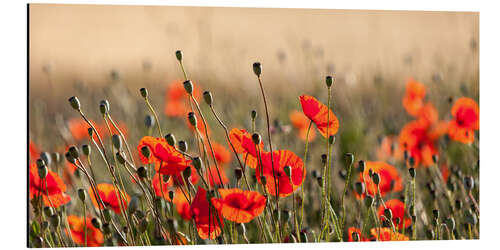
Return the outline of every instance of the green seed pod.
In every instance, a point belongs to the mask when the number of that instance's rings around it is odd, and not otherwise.
[[[40,154],[40,158],[45,162],[47,166],[50,166],[52,162],[51,155],[47,152],[43,152]]]
[[[77,192],[78,192],[78,196],[81,201],[84,202],[86,199],[86,193],[84,189],[80,188]]]
[[[151,154],[151,152],[148,146],[144,146],[141,148],[141,152],[144,157],[149,159],[149,158]]]
[[[71,155],[72,157],[77,158],[79,157],[79,151],[77,147],[75,146],[71,146],[68,151]]]
[[[258,76],[259,78],[262,72],[262,66],[260,62],[256,62],[254,63],[253,64],[253,68],[254,74]]]
[[[145,116],[144,122],[146,127],[148,128],[152,128],[155,124],[155,119],[151,114],[150,116],[149,114]]]
[[[51,207],[44,207],[43,211],[44,213],[47,217],[52,217],[50,216],[54,215],[54,209]]]
[[[346,153],[345,156],[345,160],[346,166],[351,166],[354,162],[354,155],[351,153]]]
[[[192,95],[193,91],[193,84],[191,80],[186,80],[185,82],[184,80],[183,86],[184,84],[184,88],[189,95]]]
[[[252,110],[251,112],[251,116],[252,120],[255,120],[257,116],[257,111],[256,110]]]
[[[374,201],[373,197],[369,195],[367,195],[364,200],[365,206],[368,208],[372,206]]]
[[[213,99],[212,95],[210,91],[205,91],[203,94],[204,99],[207,104],[207,105],[212,106],[213,100]]]
[[[362,195],[365,191],[365,186],[363,182],[356,182],[355,185],[355,190],[358,195]]]
[[[191,173],[191,169],[190,167],[186,167],[183,171],[183,176],[186,180],[187,179],[191,176],[192,171]]]
[[[121,150],[122,146],[122,140],[120,136],[116,134],[113,134],[112,137],[111,136],[113,146],[119,151]]]
[[[176,57],[179,62],[181,62],[183,58],[183,52],[181,50],[177,50],[175,53]]]
[[[330,88],[332,86],[333,82],[333,77],[331,76],[326,76],[326,80],[325,81],[328,88]]]
[[[306,243],[308,242],[308,238],[306,233],[304,232],[300,232],[300,238],[301,242]]]
[[[147,178],[148,174],[147,169],[143,166],[142,166],[137,169],[137,173],[140,178]]]
[[[334,135],[330,135],[329,138],[328,142],[329,142],[330,145],[334,144],[336,140],[336,137]]]
[[[194,113],[195,112],[189,112],[188,115],[188,120],[191,125],[196,128],[197,126],[197,119]]]
[[[169,189],[168,196],[171,201],[173,201],[174,197],[174,193],[175,195],[174,191],[170,190]]]
[[[53,215],[49,217],[50,223],[51,224],[53,228],[55,228],[59,227],[60,223],[60,218],[57,214],[53,214]]]
[[[380,175],[377,173],[373,173],[372,178],[373,181],[375,185],[378,185],[380,182]]]
[[[71,152],[66,152],[65,155],[66,160],[70,163],[74,164],[76,163],[76,159],[69,153]]]
[[[37,168],[38,170],[38,174],[41,179],[45,179],[48,173],[48,169],[46,165],[44,165],[42,166]]]
[[[453,217],[450,217],[446,219],[445,222],[445,223],[450,231],[456,230],[455,229],[455,221]]]
[[[68,99],[68,100],[72,108],[76,110],[80,110],[80,103],[77,97],[75,96],[73,96]]]
[[[99,105],[99,109],[101,114],[104,115],[108,113],[110,109],[110,105],[108,101],[109,100],[101,100]]]
[[[104,223],[102,226],[102,230],[104,234],[108,235],[111,234],[112,230],[112,228],[110,224],[108,223]]]
[[[107,222],[111,221],[112,217],[111,219],[112,215],[111,210],[109,208],[105,208],[104,210],[103,208],[103,214],[104,218],[106,221]]]
[[[88,157],[91,153],[91,147],[89,145],[85,144],[81,146],[83,154]]]
[[[360,238],[360,236],[358,232],[353,232],[352,235],[351,235],[354,242],[359,242]]]
[[[145,88],[141,88],[140,91],[141,96],[146,99],[148,96],[148,90]]]
[[[92,218],[91,222],[94,227],[98,229],[101,229],[102,225],[102,224],[99,218],[95,217],[93,218]]]
[[[365,161],[361,160],[358,162],[359,171],[360,173],[364,173],[365,167],[366,169],[366,165]]]
[[[253,133],[255,134],[252,134],[252,141],[255,143],[253,144],[259,145],[261,142],[261,138],[260,134],[257,133]]]
[[[416,169],[412,167],[410,168],[409,169],[409,173],[412,179],[414,179],[416,176]]]
[[[126,160],[123,155],[119,152],[116,153],[116,158],[119,163],[121,164],[125,164]]]
[[[172,134],[170,133],[166,135],[165,134],[165,138],[167,142],[170,146],[175,146],[176,142],[175,136]]]
[[[473,189],[474,187],[474,181],[473,177],[469,176],[467,176],[463,178],[464,188],[465,186],[466,191],[469,191]]]
[[[200,157],[195,157],[192,159],[192,163],[195,169],[199,171],[200,170],[202,166],[202,162]]]
[[[393,215],[392,216],[392,212],[391,209],[387,208],[385,209],[384,210],[384,216],[389,220],[391,220]]]
[[[181,152],[187,152],[188,148],[188,144],[184,141],[179,141],[178,143],[178,147]]]
[[[431,212],[433,212],[434,219],[436,219],[436,221],[439,217],[439,210],[437,209],[435,209]]]
[[[290,166],[285,166],[283,169],[285,173],[287,176],[287,177],[291,178],[292,174],[292,171]]]
[[[234,168],[234,173],[237,181],[241,179],[242,177],[242,170],[240,168],[236,168],[235,170]]]

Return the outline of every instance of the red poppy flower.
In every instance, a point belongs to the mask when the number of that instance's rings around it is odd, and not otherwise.
[[[164,112],[167,116],[174,117],[172,116],[182,117],[186,115],[191,109],[189,102],[189,96],[183,86],[183,82],[179,80],[175,80],[167,86],[165,102]],[[200,91],[198,85],[193,83],[193,96],[198,99],[200,96]]]
[[[219,164],[226,164],[230,162],[231,160],[231,153],[227,148],[220,144],[215,142],[211,142],[212,148],[213,148],[216,160]],[[209,145],[207,145],[207,150],[211,150],[209,148]]]
[[[201,135],[204,137],[206,136],[205,126],[199,115],[195,114],[197,121],[197,128]],[[189,120],[186,115],[186,120],[185,120],[188,127],[191,131],[195,132],[195,130],[194,128],[189,121]],[[209,127],[207,123],[207,127],[208,135],[212,134],[211,133],[210,127]],[[207,150],[209,150],[208,147]]]
[[[403,202],[397,199],[393,199],[391,200],[385,201],[385,204],[387,208],[391,210],[392,214],[392,218],[393,224],[399,229],[403,229],[403,225],[406,228],[411,225],[411,219],[405,216],[404,206]],[[378,209],[378,215],[380,216],[384,215],[384,207],[382,204]],[[400,221],[399,226],[396,221],[396,220],[398,217]]]
[[[307,116],[306,116],[301,112],[294,110],[288,115],[292,124],[298,131],[299,138],[303,141],[306,141],[307,131],[309,127],[310,121]],[[313,141],[315,139],[316,135],[316,131],[312,129],[309,132],[309,141]]]
[[[126,209],[130,200],[130,196],[122,190],[122,195],[119,194],[119,190],[115,189],[115,187],[111,184],[106,183],[102,183],[97,185],[97,190],[102,200],[106,207],[110,207],[115,213],[119,214],[121,213],[119,200],[117,194],[123,197],[123,200],[121,199],[124,211]],[[88,192],[93,204],[97,207],[101,206],[97,202],[92,188],[89,188]]]
[[[230,140],[235,147],[236,153],[243,154],[243,159],[242,159],[244,163],[252,168],[256,168],[258,164],[257,151],[250,134],[246,130],[234,128],[230,131],[229,136]],[[262,152],[264,151],[263,141],[259,146],[259,151]]]
[[[90,216],[87,216],[85,223],[84,218],[72,215],[68,215],[67,218],[73,240],[77,245],[85,246],[85,231],[87,231],[86,235],[87,247],[94,247],[101,246],[104,241],[103,233],[92,225]],[[86,222],[86,228],[84,227]]]
[[[38,173],[38,168],[35,162],[30,165],[29,188],[30,199],[41,196],[45,206],[58,207],[69,202],[71,199],[71,197],[65,194],[66,190],[66,186],[58,175],[58,174],[50,170],[48,170],[47,176],[43,179],[41,179]]]
[[[409,241],[409,237],[403,234],[397,232],[393,232],[391,228],[385,228],[380,228],[380,232],[378,228],[372,228],[370,231],[373,237],[374,238],[379,240],[380,241]]]
[[[157,163],[158,165],[160,162],[160,160],[156,158],[155,154],[154,156],[154,151],[156,147],[156,144],[160,144],[167,145],[166,140],[163,138],[158,138],[150,136],[144,136],[139,142],[137,149],[138,150],[140,159],[143,164]],[[150,149],[149,150],[151,153],[149,158],[145,157],[142,153],[142,148],[146,146]]]
[[[426,94],[426,89],[424,85],[423,84],[416,81],[412,78],[411,78],[407,80],[406,89],[406,93],[404,97],[402,102],[404,107],[409,114],[413,116],[418,116],[421,109],[424,105],[423,100]]]
[[[252,191],[246,191],[236,188],[231,189],[218,189],[221,198],[212,198],[212,202],[214,207],[228,220],[238,223],[246,223],[250,222],[254,218],[262,213],[266,205],[266,198],[258,192]]]
[[[319,102],[315,97],[309,96],[304,95],[300,96],[300,100],[304,114],[311,120],[315,123],[319,131],[324,137],[328,137],[337,133],[339,126],[339,122],[337,118],[333,112],[325,105]],[[328,135],[326,134],[328,129]]]
[[[170,201],[169,196],[168,198],[169,187],[171,187],[176,186],[174,187],[184,186],[184,181],[182,177],[182,173],[181,173],[174,175],[170,176],[170,177],[166,183],[162,178],[161,182],[159,178],[159,174],[155,174],[155,175],[152,180],[153,189],[154,189],[156,195],[160,197],[162,197],[169,201]],[[191,170],[191,175],[189,178],[190,182],[194,185],[195,184],[199,181],[199,177],[194,168],[194,167],[190,166]],[[163,190],[163,194],[161,189],[160,188],[160,183],[162,184]],[[164,176],[165,175],[160,176],[163,178]]]
[[[377,159],[381,161],[396,160],[401,159],[403,155],[402,151],[401,150],[398,146],[398,138],[395,136],[385,136],[382,140],[377,150]]]
[[[140,159],[143,164],[155,163],[155,170],[160,172],[165,175],[177,175],[181,173],[185,168],[189,166],[191,160],[186,160],[186,158],[172,146],[168,145],[164,138],[157,138],[149,136],[145,136],[140,140],[138,147]],[[150,157],[148,159],[143,155],[141,149],[145,146],[150,149],[151,153]]]
[[[205,174],[205,179],[209,181],[210,188],[211,187],[222,186],[229,183],[229,180],[225,173],[223,169],[219,167],[219,171],[216,170],[218,169],[214,166],[210,166]],[[220,177],[219,179],[219,175],[220,173]]]
[[[303,182],[305,178],[306,172],[303,164],[302,159],[289,150],[279,150],[273,152],[274,168],[274,175],[273,172],[273,165],[271,159],[271,152],[266,152],[261,154],[262,166],[258,165],[256,172],[257,179],[261,184],[261,175],[265,176],[267,184],[266,186],[270,194],[274,195],[279,194],[280,197],[286,197],[295,191]],[[291,181],[284,171],[284,166],[291,166]],[[276,185],[280,186],[276,192]]]
[[[369,239],[363,236],[361,230],[358,228],[354,227],[350,227],[348,230],[348,240],[349,242],[353,242],[354,241],[352,235],[353,233],[357,232],[360,238],[359,241],[369,241]]]
[[[479,106],[474,100],[470,98],[463,97],[456,100],[451,110],[454,119],[450,121],[448,130],[448,134],[451,139],[465,144],[474,142],[474,131],[479,129]]]
[[[89,138],[88,129],[90,127],[86,121],[80,118],[73,118],[68,121],[68,127],[71,134],[76,141],[79,141],[84,139]],[[100,129],[97,128],[97,124],[93,121],[90,121],[96,128],[100,133]],[[97,137],[94,138],[97,140]]]
[[[29,145],[30,161],[30,163],[35,160],[40,156],[40,151],[39,151],[37,146],[35,145],[33,141],[30,140]]]
[[[198,235],[203,239],[214,239],[221,234],[224,225],[223,221],[222,214],[209,204],[207,197],[206,190],[201,187],[198,187],[198,190],[194,199],[191,205],[190,210],[191,214],[194,218],[197,229]]]
[[[434,105],[431,103],[429,102],[424,104],[418,113],[417,117],[421,120],[425,122],[430,125],[431,125],[437,122],[438,120],[438,112]]]
[[[433,164],[432,155],[438,155],[438,150],[436,144],[436,140],[441,136],[444,131],[441,123],[434,127],[430,127],[428,123],[424,121],[420,120],[416,120],[410,122],[403,127],[400,133],[399,139],[402,150],[407,150],[411,156],[415,161],[415,166],[423,165],[425,166],[429,166]]]
[[[380,179],[379,186],[381,195],[383,196],[390,192],[400,192],[403,188],[402,178],[400,176],[396,168],[388,163],[382,162],[373,162],[367,161],[365,169],[363,173],[360,173],[360,181],[365,183],[368,194],[373,195],[377,194],[377,188],[369,174],[370,169],[375,173],[379,173]]]
[[[192,216],[191,215],[189,202],[187,199],[186,194],[184,194],[180,188],[176,188],[174,193],[174,197],[173,202],[176,209],[180,216],[185,220],[191,220]]]
[[[442,177],[445,182],[447,182],[450,175],[449,169],[447,164],[445,163],[443,163],[440,168],[440,170]]]

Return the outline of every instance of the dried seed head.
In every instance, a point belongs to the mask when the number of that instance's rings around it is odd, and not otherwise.
[[[212,106],[213,100],[213,99],[212,95],[210,91],[205,91],[203,94],[204,99],[207,104],[207,105]]]
[[[172,134],[170,133],[166,135],[165,134],[165,138],[167,142],[170,146],[175,146],[176,142],[175,136]]]
[[[325,79],[327,87],[330,88],[332,86],[333,82],[333,77],[331,76],[326,76],[326,81]]]
[[[176,57],[179,62],[181,62],[183,58],[183,52],[181,50],[177,50],[175,53]]]
[[[151,115],[149,114],[145,116],[144,122],[146,127],[148,128],[152,128],[155,124],[155,118]]]
[[[81,201],[84,202],[86,199],[86,193],[84,189],[80,188],[77,192],[78,192],[78,196]]]
[[[195,112],[189,112],[188,115],[188,120],[191,125],[195,128],[197,128],[197,119],[194,113]]]
[[[82,148],[82,150],[83,154],[87,156],[88,157],[91,153],[91,147],[87,144],[85,144],[81,146]]]
[[[68,99],[68,100],[72,108],[79,111],[80,109],[80,103],[77,97],[75,96],[73,96]]]
[[[254,143],[254,144],[259,145],[260,145],[261,141],[261,137],[260,134],[256,133],[255,133],[253,134],[252,135],[252,139]]]
[[[116,134],[113,134],[112,137],[111,136],[113,146],[119,151],[121,150],[122,146],[122,140],[120,136]]]
[[[147,178],[147,169],[143,166],[142,166],[137,169],[137,173],[140,178]]]
[[[146,99],[148,96],[148,90],[145,88],[141,88],[140,91],[141,96]]]
[[[262,66],[260,62],[256,62],[254,63],[253,64],[253,70],[256,76],[257,75],[259,78],[262,72]]]
[[[191,80],[186,80],[185,82],[184,80],[183,86],[184,84],[184,88],[189,95],[192,95],[193,91],[193,84]]]
[[[79,151],[77,147],[75,146],[71,146],[68,151],[71,155],[72,157],[77,158],[79,157]]]
[[[149,158],[151,154],[151,152],[148,146],[144,146],[141,148],[141,152],[142,154],[145,158]]]
[[[195,157],[192,159],[192,163],[195,169],[199,171],[201,169],[202,165],[202,161],[200,157]]]
[[[103,115],[108,113],[110,109],[110,105],[108,101],[109,100],[101,100],[99,105],[100,113],[103,114]]]
[[[184,141],[179,141],[178,143],[178,147],[181,152],[187,152],[188,148],[188,144]]]
[[[251,112],[251,116],[252,120],[255,120],[257,116],[257,111],[256,110],[252,110]]]

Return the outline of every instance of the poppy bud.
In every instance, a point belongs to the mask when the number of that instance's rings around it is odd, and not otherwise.
[[[191,169],[192,168],[188,167],[184,169],[183,172],[183,176],[186,180],[187,179],[191,176],[192,171],[191,173]]]
[[[110,234],[111,234],[112,230],[111,225],[108,223],[104,223],[102,226],[103,233],[107,235]]]
[[[259,77],[260,77],[262,70],[262,66],[260,62],[257,62],[253,63],[253,70],[256,76],[257,75]]]
[[[103,115],[109,112],[110,106],[108,101],[106,100],[101,100],[99,105],[100,113]]]
[[[93,139],[92,136],[93,138],[93,133],[94,131],[92,127],[89,127],[87,130],[88,134],[91,139]]]
[[[48,173],[48,169],[46,165],[42,165],[44,166],[38,167],[38,172],[39,176],[41,179],[45,179]]]
[[[147,178],[148,173],[147,172],[146,168],[143,166],[142,166],[137,169],[137,173],[140,178]]]
[[[111,136],[113,146],[119,151],[121,150],[122,146],[122,141],[120,136],[116,134],[113,134],[112,137]]]
[[[373,197],[369,195],[367,195],[364,200],[365,205],[368,209],[369,208],[373,205],[373,201],[374,201]]]
[[[359,193],[357,194],[362,195],[365,191],[365,186],[363,182],[356,182],[355,185],[355,189],[356,193]]]
[[[365,161],[361,160],[358,162],[359,171],[360,173],[364,173],[365,167],[366,169],[366,165]]]
[[[436,219],[436,221],[439,217],[439,210],[437,209],[435,209],[431,212],[433,212],[434,219]]]
[[[402,218],[398,217],[396,218],[395,219],[395,226],[399,225],[401,221],[401,219]]]
[[[46,167],[46,164],[44,160],[40,158],[36,160],[36,164],[38,168],[45,167]]]
[[[52,207],[44,207],[43,212],[44,210],[44,214],[48,217],[52,217],[50,216],[54,215],[54,211]]]
[[[49,217],[50,222],[53,227],[54,228],[55,228],[59,227],[60,223],[60,218],[57,214],[53,214],[53,215]]]
[[[261,142],[261,138],[260,134],[257,133],[253,133],[255,134],[252,134],[252,141],[255,143],[253,144],[259,145]]]
[[[144,122],[146,127],[148,128],[152,128],[155,124],[155,118],[151,115],[149,114],[145,116]]]
[[[33,246],[37,248],[41,248],[43,247],[43,243],[44,241],[42,237],[38,236],[33,236],[33,238],[32,242]]]
[[[316,179],[319,186],[322,187],[323,187],[323,178],[320,176],[319,175]]]
[[[237,180],[240,180],[242,177],[242,170],[240,168],[236,168],[234,171],[235,176]]]
[[[377,173],[373,173],[372,178],[373,181],[375,185],[378,185],[380,182],[380,175]]]
[[[436,164],[438,163],[439,158],[437,154],[433,154],[432,157],[433,163]]]
[[[290,219],[291,215],[291,211],[287,210],[282,210],[283,221],[284,220],[286,222]]]
[[[85,144],[81,146],[82,148],[82,150],[83,154],[87,156],[88,157],[91,153],[91,147],[89,145]]]
[[[374,173],[372,169],[369,169],[368,172],[370,179],[372,177]]]
[[[391,209],[387,208],[385,209],[384,210],[384,216],[389,220],[391,220],[393,215],[392,216],[392,212]]]
[[[77,192],[78,192],[78,196],[81,201],[84,202],[86,199],[86,193],[84,189],[80,188]]]
[[[102,225],[102,224],[99,218],[93,217],[95,218],[92,218],[91,222],[94,227],[98,229],[101,229]]]
[[[333,79],[332,76],[327,76],[326,79],[326,84],[329,89],[333,83]]]
[[[72,163],[73,164],[77,163],[76,162],[76,160],[68,151],[67,153],[66,151],[65,156],[68,162]]]
[[[202,166],[202,162],[200,157],[193,157],[192,162],[193,165],[195,169],[199,171],[200,170]]]
[[[142,154],[145,158],[149,158],[150,156],[151,151],[150,150],[148,146],[144,146],[141,148],[141,152]]]
[[[178,147],[181,152],[186,152],[188,149],[188,144],[184,141],[179,141],[178,143]]]
[[[409,173],[412,179],[414,179],[416,175],[416,169],[412,167],[410,168],[409,169]]]
[[[168,195],[169,199],[172,201],[174,198],[174,192],[171,190],[169,190]]]
[[[260,178],[260,182],[264,185],[268,184],[267,183],[266,177],[265,176],[261,176]]]
[[[351,166],[354,162],[354,155],[351,153],[346,153],[345,156],[345,160],[346,166]]]
[[[330,135],[329,138],[328,142],[329,142],[330,145],[334,144],[336,140],[336,137],[334,135]]]
[[[143,218],[143,219],[139,221],[138,225],[138,229],[140,233],[144,233],[147,230],[149,222],[148,222],[147,218]]]
[[[116,158],[120,164],[125,164],[126,160],[123,155],[119,152],[116,153]]]
[[[353,232],[352,235],[351,235],[354,242],[359,242],[360,238],[360,236],[358,232]]]
[[[103,215],[105,220],[109,222],[110,220],[111,222],[111,210],[109,208],[105,208],[104,210],[103,208]]]
[[[80,103],[77,97],[75,96],[73,96],[68,99],[68,100],[73,109],[78,110],[80,110]]]
[[[141,88],[140,91],[141,96],[146,99],[148,96],[148,90],[145,88]]]
[[[174,145],[175,147],[176,141],[175,136],[173,134],[169,133],[170,134],[165,135],[165,138],[168,144],[173,147]]]
[[[327,162],[327,154],[322,154],[321,157],[321,161],[324,166]]]
[[[257,116],[257,111],[256,110],[252,110],[251,112],[251,116],[252,120],[255,120]]]
[[[455,229],[455,221],[453,217],[450,217],[446,219],[445,222],[445,223],[450,231],[456,230]]]
[[[46,165],[50,166],[52,162],[51,155],[47,152],[43,152],[40,154],[40,158],[44,160],[46,164]]]
[[[207,105],[212,106],[213,100],[213,99],[212,95],[210,91],[205,91],[203,94],[204,99],[207,104]]]
[[[474,187],[474,180],[471,176],[467,176],[463,178],[463,181],[465,189],[468,191],[472,190]]]
[[[283,170],[284,170],[284,171],[287,176],[287,177],[291,178],[292,172],[292,171],[290,166],[285,166]]]
[[[184,84],[184,88],[189,95],[192,95],[193,91],[193,84],[191,80],[186,80],[185,82],[184,80],[183,86]]]
[[[306,243],[308,242],[308,238],[306,232],[300,232],[300,238],[301,242]]]
[[[189,112],[188,115],[188,120],[191,125],[196,128],[197,126],[197,119],[194,113],[195,112]]]
[[[312,173],[313,178],[321,177],[320,176],[320,172],[317,170],[313,170]]]
[[[77,158],[79,157],[79,151],[77,147],[75,146],[71,146],[68,151],[71,155],[72,157]]]
[[[183,54],[181,50],[177,50],[175,53],[176,57],[179,62],[181,62],[183,58]]]

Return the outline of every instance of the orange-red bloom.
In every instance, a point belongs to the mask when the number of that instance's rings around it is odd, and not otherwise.
[[[58,174],[50,170],[49,169],[46,178],[41,179],[38,173],[38,168],[35,162],[30,165],[29,180],[29,188],[30,200],[41,196],[45,206],[58,207],[69,202],[71,199],[71,197],[65,194],[66,190],[66,186],[58,175]]]
[[[222,214],[213,207],[209,203],[207,199],[207,195],[206,190],[201,187],[198,187],[198,190],[194,199],[191,205],[190,210],[191,214],[194,218],[198,234],[202,239],[214,239],[221,234],[224,224]]]
[[[212,147],[214,151],[215,157],[217,162],[221,164],[226,164],[230,162],[231,160],[231,153],[227,148],[220,144],[215,142],[211,142]],[[207,144],[207,148],[209,151],[209,148]]]
[[[226,175],[223,169],[221,167],[217,172],[217,168],[214,166],[210,166],[205,174],[205,179],[208,179],[211,187],[218,186],[222,186],[230,182]],[[219,179],[219,175],[220,173],[220,177]]]
[[[360,229],[355,227],[350,227],[348,230],[348,240],[349,242],[353,242],[354,241],[352,235],[354,232],[358,233],[360,239],[358,240],[361,241],[369,241],[369,239],[362,235],[362,233]]]
[[[435,124],[438,120],[438,112],[434,105],[432,103],[428,102],[424,104],[418,113],[417,117],[424,122],[425,122],[429,125]]]
[[[402,102],[404,107],[409,114],[413,116],[418,116],[421,110],[424,105],[423,100],[426,94],[426,90],[424,85],[423,84],[416,81],[413,78],[407,79],[406,92]]]
[[[175,80],[167,86],[165,101],[164,112],[167,116],[174,117],[172,116],[182,117],[186,115],[191,109],[189,102],[189,96],[183,86],[183,82],[179,80]],[[198,99],[200,96],[200,91],[197,84],[193,84],[193,96]]]
[[[105,183],[97,184],[97,190],[103,202],[106,207],[109,207],[117,214],[121,213],[119,199],[118,197],[121,196],[120,201],[122,201],[123,209],[127,209],[128,204],[130,200],[130,196],[122,190],[121,194],[112,184]],[[88,192],[91,199],[93,203],[96,207],[100,207],[96,199],[92,188],[89,188]]]
[[[257,153],[256,147],[251,137],[251,134],[244,129],[240,129],[234,128],[229,133],[230,142],[234,145],[236,153],[243,154],[243,158],[242,160],[244,163],[252,168],[256,168],[258,164]],[[259,152],[263,152],[263,143],[262,141],[258,148]]]
[[[265,176],[267,184],[266,186],[270,194],[275,195],[279,194],[280,197],[286,197],[295,191],[304,181],[306,173],[302,159],[289,150],[279,150],[273,152],[273,159],[275,164],[272,164],[270,152],[261,153],[262,166],[258,165],[256,172],[257,179],[261,184],[261,176]],[[291,166],[291,181],[284,171],[285,166]],[[273,165],[274,165],[274,172],[273,169]]]
[[[298,131],[298,135],[300,139],[304,141],[306,140],[307,132],[310,122],[309,118],[303,114],[303,113],[296,110],[293,110],[289,115],[290,120],[294,128],[295,127]],[[309,133],[308,140],[311,141],[315,140],[316,135],[316,131],[310,128]]]
[[[40,151],[39,151],[37,146],[35,145],[33,141],[30,140],[29,145],[29,149],[30,163],[37,159],[40,155]]]
[[[164,138],[157,138],[149,136],[146,136],[141,139],[138,146],[139,154],[141,160],[143,164],[155,163],[155,170],[160,172],[165,175],[179,175],[185,168],[189,166],[191,160],[186,160],[185,156],[183,155],[172,146],[168,145]],[[147,158],[143,155],[141,149],[145,146],[150,149],[151,154],[149,158]]]
[[[103,233],[92,225],[90,216],[87,216],[86,222],[84,220],[84,218],[79,217],[72,215],[67,216],[69,226],[71,231],[71,235],[75,243],[82,246],[85,246],[85,230],[86,232],[86,239],[88,247],[95,247],[103,245],[104,240]],[[86,223],[86,228],[85,227],[85,222]]]
[[[385,136],[382,140],[377,151],[377,156],[378,160],[385,161],[391,160],[394,159],[401,159],[403,154],[401,150],[398,146],[398,138],[395,136]]]
[[[324,137],[328,137],[337,133],[339,126],[339,122],[337,118],[333,112],[325,105],[319,102],[315,97],[309,96],[304,95],[300,96],[300,100],[304,114],[311,120],[315,123],[319,131]],[[328,135],[326,134],[328,129]]]
[[[397,228],[402,229],[403,227],[408,228],[411,224],[411,219],[405,216],[404,206],[403,202],[397,199],[393,199],[385,202],[386,207],[391,210],[392,214],[392,219],[393,223]],[[384,207],[382,204],[378,209],[378,214],[380,217],[385,214],[384,213]],[[400,221],[398,225],[396,221],[396,220],[398,217]]]
[[[415,162],[415,166],[419,166],[421,164],[425,166],[429,166],[433,164],[432,155],[438,155],[438,150],[436,144],[436,140],[443,134],[442,124],[438,124],[437,126],[431,128],[428,123],[422,120],[414,120],[405,125],[402,129],[399,136],[400,146],[403,150],[407,150]]]
[[[214,207],[228,220],[238,223],[246,223],[250,222],[254,218],[262,213],[266,205],[266,198],[258,192],[252,191],[246,191],[236,188],[231,189],[218,189],[221,198],[212,198],[212,202]]]
[[[90,127],[86,121],[81,118],[73,118],[68,121],[68,127],[70,132],[75,140],[78,141],[89,138],[88,129]],[[102,138],[110,136],[109,131],[105,123],[99,124],[91,120],[90,121],[94,126],[97,131]],[[128,130],[127,126],[123,123],[117,122],[117,126],[124,135],[127,136]],[[118,134],[118,132],[110,122],[109,124],[112,134]],[[97,140],[97,137],[94,133],[94,140]]]
[[[389,228],[383,227],[385,228],[380,228],[380,232],[378,228],[372,228],[370,231],[372,235],[374,238],[379,240],[380,241],[409,241],[409,237],[408,237],[403,234],[397,232],[393,232],[391,228]]]
[[[474,131],[479,129],[479,106],[474,100],[470,98],[463,97],[456,100],[451,110],[454,119],[450,121],[448,129],[448,134],[451,139],[465,144],[474,142]]]
[[[190,210],[190,206],[185,193],[184,194],[180,188],[176,188],[175,192],[174,193],[174,197],[173,202],[179,215],[185,220],[191,220],[192,216]]]
[[[397,170],[394,166],[384,162],[373,162],[367,161],[365,169],[363,173],[360,173],[360,181],[365,183],[368,194],[373,195],[377,194],[377,188],[369,174],[370,168],[374,173],[378,173],[380,177],[380,181],[379,186],[381,195],[383,196],[390,192],[400,192],[403,188],[402,178],[400,176]]]

